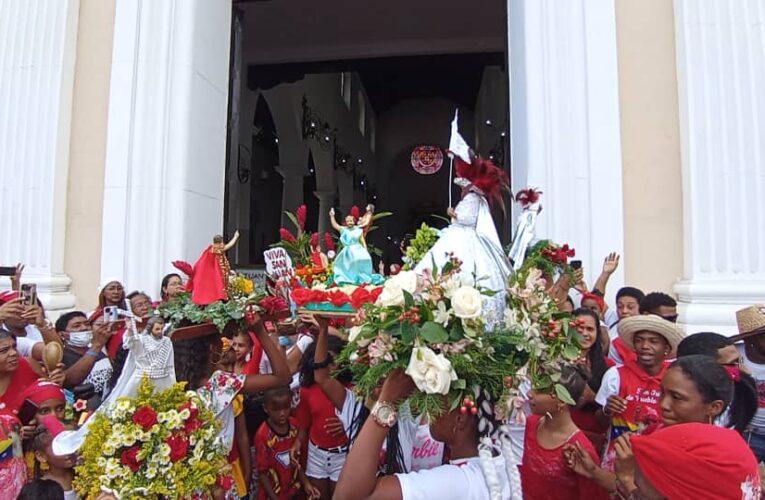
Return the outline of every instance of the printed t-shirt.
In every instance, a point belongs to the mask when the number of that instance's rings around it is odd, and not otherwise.
[[[309,439],[317,446],[323,448],[333,448],[342,446],[346,444],[348,440],[346,435],[333,436],[327,433],[324,428],[327,420],[336,416],[336,409],[332,403],[327,397],[319,384],[315,383],[313,386],[300,388],[300,401],[296,409],[295,417],[298,427],[309,429]]]
[[[23,402],[20,397],[25,388],[37,381],[39,377],[32,368],[29,362],[24,357],[18,357],[18,367],[12,373],[10,382],[5,392],[0,398],[0,413],[7,414],[16,415]]]
[[[490,494],[478,456],[465,459],[454,460],[447,464],[430,469],[406,474],[395,474],[400,484],[403,500],[459,499],[464,500],[490,500]],[[493,458],[494,465],[501,490],[501,498],[506,499],[511,498],[510,482],[508,477],[504,458],[500,455]]]
[[[608,499],[609,495],[595,483],[591,480],[579,475],[566,465],[563,453],[564,445],[569,444],[580,443],[596,464],[598,460],[597,452],[592,444],[582,431],[578,430],[570,436],[566,443],[553,449],[542,448],[537,439],[537,432],[542,418],[537,415],[530,415],[527,419],[524,446],[524,460],[520,468],[524,499],[529,500],[569,500],[580,499],[593,500]]]
[[[256,460],[255,467],[258,473],[267,472],[278,499],[292,499],[298,492],[299,488],[298,469],[290,460],[289,452],[295,442],[298,432],[295,420],[291,418],[289,422],[289,429],[286,434],[280,435],[272,429],[267,421],[260,426],[253,439],[256,451]],[[267,498],[263,487],[258,487],[258,499],[263,500]]]
[[[667,370],[669,363],[665,362],[657,375],[652,376],[645,372],[637,363],[628,362],[624,365],[610,368],[605,374],[595,399],[598,404],[605,408],[609,397],[613,395],[617,395],[627,400],[627,406],[626,411],[612,416],[610,429],[608,435],[608,442],[602,463],[603,468],[613,472],[615,456],[614,443],[617,437],[626,432],[630,432],[640,434],[646,426],[662,421],[660,414],[659,403],[661,395],[661,380]]]

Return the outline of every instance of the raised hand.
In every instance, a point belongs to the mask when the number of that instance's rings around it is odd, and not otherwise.
[[[611,252],[604,260],[602,272],[609,275],[616,271],[619,265],[620,255],[615,252]]]

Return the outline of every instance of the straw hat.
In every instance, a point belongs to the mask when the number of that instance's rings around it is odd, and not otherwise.
[[[738,340],[755,335],[765,333],[765,304],[756,304],[740,310],[736,312],[736,317],[739,333],[740,334],[732,338]]]
[[[680,342],[685,336],[685,332],[675,324],[668,321],[659,316],[648,314],[650,315],[640,315],[625,318],[618,323],[618,334],[624,344],[631,349],[634,350],[633,338],[636,332],[646,331],[655,333],[664,337],[670,346],[671,350],[668,357],[672,358],[676,356],[677,347]]]

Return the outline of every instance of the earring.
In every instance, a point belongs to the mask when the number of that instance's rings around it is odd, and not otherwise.
[[[708,421],[710,422],[708,422],[711,426],[713,423],[713,418],[711,414],[708,415]]]
[[[44,471],[48,471],[49,469],[49,463],[48,465],[47,461],[39,461],[40,470]]]
[[[246,356],[245,357],[245,362],[250,362],[252,357],[251,353],[248,352]]]
[[[552,414],[548,411],[549,412],[545,412],[545,416],[546,418],[551,420],[553,418]]]

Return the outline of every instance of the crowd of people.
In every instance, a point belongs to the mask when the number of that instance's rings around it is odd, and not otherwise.
[[[157,305],[174,299],[185,290],[182,276],[173,273],[162,278],[156,303],[145,291],[128,292],[118,279],[105,281],[94,311],[68,311],[51,324],[41,303],[29,304],[14,291],[2,293],[0,304],[0,499],[77,498],[72,486],[76,473],[77,453],[62,453],[56,439],[76,426],[68,412],[74,403],[86,416],[105,404],[120,379],[131,345],[129,326],[108,317],[111,306],[133,313],[139,328],[170,347],[163,362],[188,389],[209,394],[227,444],[234,483],[228,491],[216,487],[212,497],[274,499],[303,498],[470,498],[585,499],[606,498],[760,498],[759,463],[765,458],[765,306],[752,306],[738,313],[740,335],[734,339],[712,332],[685,332],[677,324],[677,303],[668,295],[625,286],[617,292],[615,305],[604,301],[608,279],[618,266],[619,255],[606,257],[603,272],[589,290],[578,272],[575,285],[549,291],[559,298],[559,309],[570,313],[578,333],[580,353],[576,362],[563,365],[557,379],[569,396],[524,386],[517,414],[503,422],[494,422],[481,393],[439,416],[414,415],[405,401],[415,387],[410,377],[399,370],[388,373],[372,401],[363,401],[354,391],[351,373],[335,362],[348,336],[347,327],[320,316],[300,316],[297,322],[274,325],[257,319],[228,338],[217,334],[168,340],[174,326],[155,315]],[[508,438],[486,443],[486,426],[504,425]],[[46,363],[49,343],[58,343],[64,350],[59,364]],[[11,287],[17,290],[23,268],[19,267]]]

